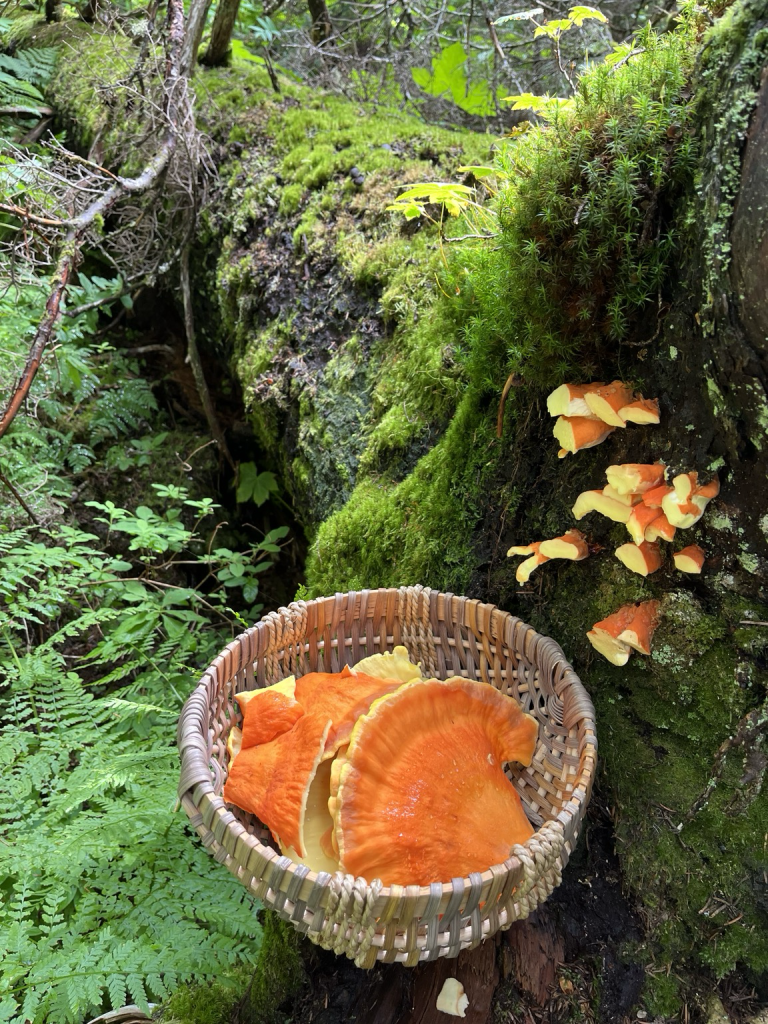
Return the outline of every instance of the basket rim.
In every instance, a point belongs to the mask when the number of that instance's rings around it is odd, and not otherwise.
[[[183,723],[193,716],[201,728],[196,734],[204,746],[207,740],[207,716],[199,714],[200,697],[208,711],[211,705],[206,694],[213,673],[219,686],[220,669],[225,668],[225,683],[233,676],[231,659],[241,653],[244,642],[256,634],[260,626],[282,616],[341,598],[353,601],[359,597],[380,594],[392,595],[415,590],[435,598],[453,599],[460,596],[419,586],[396,588],[376,588],[346,591],[295,602],[268,613],[226,645],[205,671],[186,701],[180,714],[177,736],[182,767],[178,799],[190,818],[200,817],[202,798],[208,794],[206,826],[214,831],[217,844],[231,857],[235,848],[244,845],[270,862],[273,874],[269,888],[285,890],[285,878],[290,875],[289,889],[307,886],[327,888],[334,878],[349,878],[370,890],[376,884],[376,906],[401,897],[423,901],[455,896],[457,885],[466,892],[497,883],[500,888],[506,876],[523,868],[521,858],[514,852],[504,861],[464,877],[422,885],[384,885],[377,879],[357,879],[340,871],[333,875],[298,864],[262,842],[237,819],[221,795],[215,794],[210,777],[183,788],[185,769],[191,757],[202,754],[200,743],[182,745]],[[467,603],[495,611],[526,630],[528,640],[554,648],[568,684],[592,713],[585,711],[573,719],[573,725],[583,721],[588,734],[583,750],[583,763],[574,776],[568,799],[555,817],[544,820],[531,837],[515,849],[524,856],[539,853],[541,844],[562,846],[564,832],[573,819],[580,820],[589,799],[597,762],[597,742],[594,710],[589,694],[559,645],[550,637],[539,633],[517,616],[490,603],[471,598],[460,598]]]

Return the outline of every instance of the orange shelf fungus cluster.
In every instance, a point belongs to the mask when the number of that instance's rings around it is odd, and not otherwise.
[[[597,382],[582,385],[563,384],[548,396],[547,405],[549,414],[558,418],[552,432],[560,444],[559,457],[598,445],[617,428],[625,428],[629,422],[644,425],[660,423],[659,405],[656,399],[647,400],[633,392],[629,386],[619,380],[608,384]]]
[[[626,526],[631,540],[617,548],[614,554],[626,568],[645,577],[657,571],[663,564],[661,542],[672,542],[678,529],[688,529],[700,520],[710,500],[718,495],[720,487],[717,477],[700,485],[696,471],[679,474],[668,484],[665,464],[625,464],[608,466],[604,488],[585,491],[578,496],[571,511],[578,522],[593,511]],[[558,457],[600,444],[614,429],[631,424],[659,424],[660,418],[658,399],[645,399],[620,380],[611,383],[563,384],[547,396],[548,413],[558,418],[552,433],[562,446]],[[649,601],[636,605],[627,605],[595,625],[587,634],[592,646],[614,664],[624,666],[632,649],[649,655],[651,635],[658,619],[658,601]],[[578,530],[571,530],[563,537],[510,548],[507,555],[529,555],[517,568],[516,577],[519,584],[527,583],[534,569],[555,557],[581,560],[590,552],[586,539]],[[673,554],[674,567],[683,573],[700,574],[706,553],[694,543]]]
[[[284,855],[317,871],[341,871],[387,884],[424,885],[483,870],[508,858],[511,846],[534,835],[519,797],[502,766],[511,760],[530,766],[537,741],[538,725],[515,701],[487,684],[463,679],[423,680],[418,666],[411,664],[403,647],[390,654],[375,655],[339,673],[314,673],[236,696],[243,714],[243,728],[230,730],[230,764],[223,798],[256,816],[271,830]]]

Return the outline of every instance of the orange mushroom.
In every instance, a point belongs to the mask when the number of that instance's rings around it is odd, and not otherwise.
[[[701,517],[709,501],[719,493],[719,482],[716,476],[707,485],[698,486],[698,473],[694,471],[676,476],[673,481],[671,491],[663,497],[661,505],[669,521],[675,527],[688,528],[696,523]]]
[[[643,503],[650,507],[654,508],[661,509],[663,500],[666,495],[672,492],[673,488],[664,483],[648,490],[642,496]]]
[[[674,539],[676,528],[668,520],[665,514],[662,512],[650,523],[645,532],[645,540],[652,542],[661,539],[670,542]]]
[[[304,714],[304,710],[295,697],[296,677],[290,676],[268,687],[244,691],[234,695],[243,715],[241,746],[246,748],[270,741],[282,733],[290,730],[296,721]]]
[[[619,666],[625,666],[632,648],[646,655],[650,653],[651,638],[658,622],[659,602],[654,599],[643,603],[625,605],[606,618],[597,622],[586,635],[593,647],[613,664]]]
[[[650,600],[634,605],[634,613],[625,627],[618,635],[618,639],[644,655],[650,655],[651,639],[658,624],[660,603],[656,600]]]
[[[626,525],[633,542],[638,545],[648,538],[647,531],[651,526],[655,520],[661,518],[663,514],[660,509],[650,507],[641,503],[633,508]]]
[[[290,729],[257,746],[243,747],[231,764],[224,790],[224,799],[257,816],[273,833],[284,847],[293,849],[300,859],[307,855],[305,843],[305,815],[311,787],[320,762],[330,759],[348,740],[357,719],[367,711],[373,701],[404,686],[402,680],[381,679],[354,672],[347,667],[340,673],[310,673],[295,681],[295,696],[304,711]]]
[[[572,510],[574,517],[580,521],[585,515],[592,511],[596,511],[616,522],[627,523],[632,511],[632,507],[624,502],[607,496],[600,490],[589,490],[581,493],[577,498]]]
[[[615,554],[619,561],[632,571],[644,576],[651,574],[660,568],[662,561],[658,542],[643,541],[640,545],[629,543],[625,544],[616,549]]]
[[[331,781],[332,796],[329,802],[342,871],[369,879],[379,878],[384,884],[423,885],[487,869],[509,858],[511,846],[526,841],[533,833],[516,790],[503,771],[503,763],[513,760],[530,765],[536,745],[538,729],[535,719],[523,713],[515,701],[485,683],[456,678],[445,681],[427,680],[406,684],[395,693],[379,699],[355,725],[345,758],[337,758]]]
[[[522,585],[528,582],[531,575],[536,568],[550,559],[544,555],[540,551],[541,542],[535,542],[531,544],[523,546],[514,546],[509,548],[507,554],[508,558],[514,555],[528,555],[530,556],[518,565],[515,576],[518,584]]]
[[[665,466],[659,462],[654,464],[626,464],[609,466],[606,471],[606,478],[610,486],[614,488],[617,493],[624,495],[632,494],[641,495],[663,483],[665,478]]]
[[[619,415],[619,410],[625,407],[633,401],[632,390],[622,382],[617,380],[609,384],[587,392],[584,397],[586,403],[591,413],[613,427],[626,428],[626,421]]]
[[[602,493],[607,497],[626,505],[633,506],[640,502],[642,498],[641,494],[627,493],[620,493],[612,486],[609,484],[602,488]]]
[[[632,422],[640,425],[659,424],[660,420],[660,416],[659,403],[657,399],[651,399],[645,400],[642,397],[619,409],[619,416],[626,422]]]
[[[627,643],[618,639],[621,632],[630,624],[634,610],[634,605],[626,605],[599,622],[595,623],[590,631],[586,634],[591,645],[611,663],[618,666],[624,666],[628,661],[631,649]]]
[[[579,530],[571,529],[560,537],[540,542],[539,547],[540,554],[550,559],[562,558],[577,561],[585,559],[589,553],[589,549],[585,537]]]
[[[550,416],[581,417],[593,418],[585,399],[586,392],[605,386],[601,381],[586,385],[563,384],[552,392],[547,399],[547,408]]]
[[[692,544],[673,554],[673,558],[675,566],[679,571],[695,574],[700,574],[702,569],[705,558],[705,553],[701,547],[695,544]]]
[[[572,417],[560,416],[557,420],[553,429],[553,435],[561,446],[559,457],[563,457],[567,454],[598,445],[615,429],[598,418],[582,416]]]

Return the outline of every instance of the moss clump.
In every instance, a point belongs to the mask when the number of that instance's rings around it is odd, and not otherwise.
[[[295,930],[270,911],[264,911],[261,947],[255,965],[245,965],[232,970],[213,983],[178,989],[164,1007],[163,1019],[170,1024],[230,1024],[235,1020],[240,1024],[286,1024],[291,1020],[290,1004],[305,984],[304,962],[300,952],[300,940]]]
[[[645,30],[634,45],[645,48],[643,54],[617,70],[606,64],[593,65],[581,76],[572,106],[552,112],[546,125],[531,130],[501,150],[500,163],[506,179],[498,204],[501,235],[497,245],[474,249],[467,259],[477,310],[467,331],[480,366],[486,365],[495,356],[497,378],[512,368],[529,380],[547,385],[561,382],[576,371],[578,379],[588,379],[632,329],[638,312],[656,295],[672,251],[673,235],[669,232],[670,202],[688,186],[694,163],[688,109],[683,93],[694,61],[693,27],[686,22],[677,31],[661,36]]]

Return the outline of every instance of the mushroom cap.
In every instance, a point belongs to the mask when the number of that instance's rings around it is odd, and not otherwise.
[[[679,571],[695,574],[700,574],[702,569],[705,558],[705,553],[701,547],[695,544],[691,544],[673,554],[673,558],[675,566]]]
[[[304,713],[304,709],[295,698],[295,676],[290,676],[271,686],[244,691],[234,695],[243,715],[241,746],[246,748],[268,742],[277,736],[291,729],[294,724]]]
[[[605,495],[602,490],[589,490],[581,493],[577,498],[572,510],[574,517],[578,520],[582,519],[589,512],[596,511],[616,522],[627,523],[632,510],[631,506],[622,501],[616,500]]]
[[[631,650],[629,645],[613,636],[607,632],[594,627],[586,635],[591,645],[612,664],[622,667],[627,663]]]
[[[660,539],[670,542],[673,540],[676,532],[676,527],[671,524],[664,513],[662,511],[659,516],[653,519],[645,531],[645,539],[650,542]]]
[[[633,401],[632,389],[619,380],[587,392],[584,397],[588,407],[593,415],[597,416],[606,423],[614,427],[626,428],[626,422],[618,411]]]
[[[658,399],[646,399],[640,398],[619,409],[619,414],[625,422],[631,422],[642,425],[659,424],[660,420],[660,412]]]
[[[663,514],[660,509],[648,506],[641,503],[633,508],[626,525],[633,542],[638,545],[648,538],[646,536],[647,531],[656,520],[661,518]]]
[[[561,446],[561,451],[573,453],[577,451],[595,446],[603,441],[615,428],[607,424],[599,418],[585,417],[571,417],[559,416],[553,428],[553,435]]]
[[[665,476],[665,466],[659,462],[654,464],[625,464],[609,466],[606,471],[606,477],[608,484],[614,488],[618,494],[643,494],[664,482]]]
[[[662,561],[659,546],[657,542],[652,543],[644,540],[640,545],[628,543],[620,546],[615,552],[616,557],[630,570],[644,576],[651,574],[660,568]]]
[[[520,586],[528,582],[534,570],[550,559],[537,550],[537,551],[518,565],[515,576],[516,580]]]
[[[281,845],[281,852],[296,863],[305,865],[315,872],[325,871],[331,874],[339,870],[338,856],[334,853],[330,841],[333,828],[333,820],[328,809],[332,760],[327,759],[319,763],[309,787],[305,807],[301,832],[305,852],[302,857],[292,846]]]
[[[224,791],[224,799],[258,816],[286,848],[291,846],[300,859],[306,856],[303,834],[305,813],[310,788],[320,761],[332,758],[338,749],[347,742],[358,717],[366,712],[374,700],[403,686],[402,680],[382,679],[355,672],[346,667],[341,673],[310,673],[295,681],[295,696],[304,712],[290,728],[268,742],[242,749],[231,765]]]
[[[566,383],[561,385],[550,394],[547,399],[547,408],[550,416],[583,417],[592,417],[584,398],[587,391],[605,386],[601,381],[586,385],[570,384]]]
[[[296,685],[296,697],[306,712],[332,722],[323,757],[333,757],[340,746],[348,742],[353,727],[358,718],[368,710],[372,702],[380,697],[393,692],[402,685],[403,679],[385,679],[369,676],[345,666],[340,673],[319,672],[306,674],[298,679]]]
[[[411,663],[406,646],[399,645],[394,647],[392,652],[382,652],[371,655],[358,662],[351,669],[356,675],[361,673],[370,677],[394,680],[398,679],[406,682],[423,677],[419,665]]]
[[[659,600],[649,600],[635,605],[630,620],[617,638],[644,655],[650,655],[651,642],[653,634],[658,624],[660,604]]]
[[[356,723],[345,759],[337,758],[337,787],[334,805],[335,835],[343,871],[369,879],[380,878],[384,884],[423,885],[484,870],[509,858],[511,846],[526,841],[533,833],[516,791],[501,767],[505,760],[531,764],[539,728],[534,718],[524,714],[514,700],[485,683],[455,678],[446,681],[432,680],[416,681],[377,701]]]
[[[256,815],[285,847],[293,847],[300,857],[307,856],[303,836],[305,813],[311,784],[324,753],[327,738],[333,722],[308,713],[297,720],[292,728],[266,743],[242,749],[231,764],[223,792],[224,800]]]
[[[550,559],[560,558],[578,561],[588,557],[589,551],[585,536],[578,529],[570,529],[563,536],[540,542],[539,549],[540,554]]]

